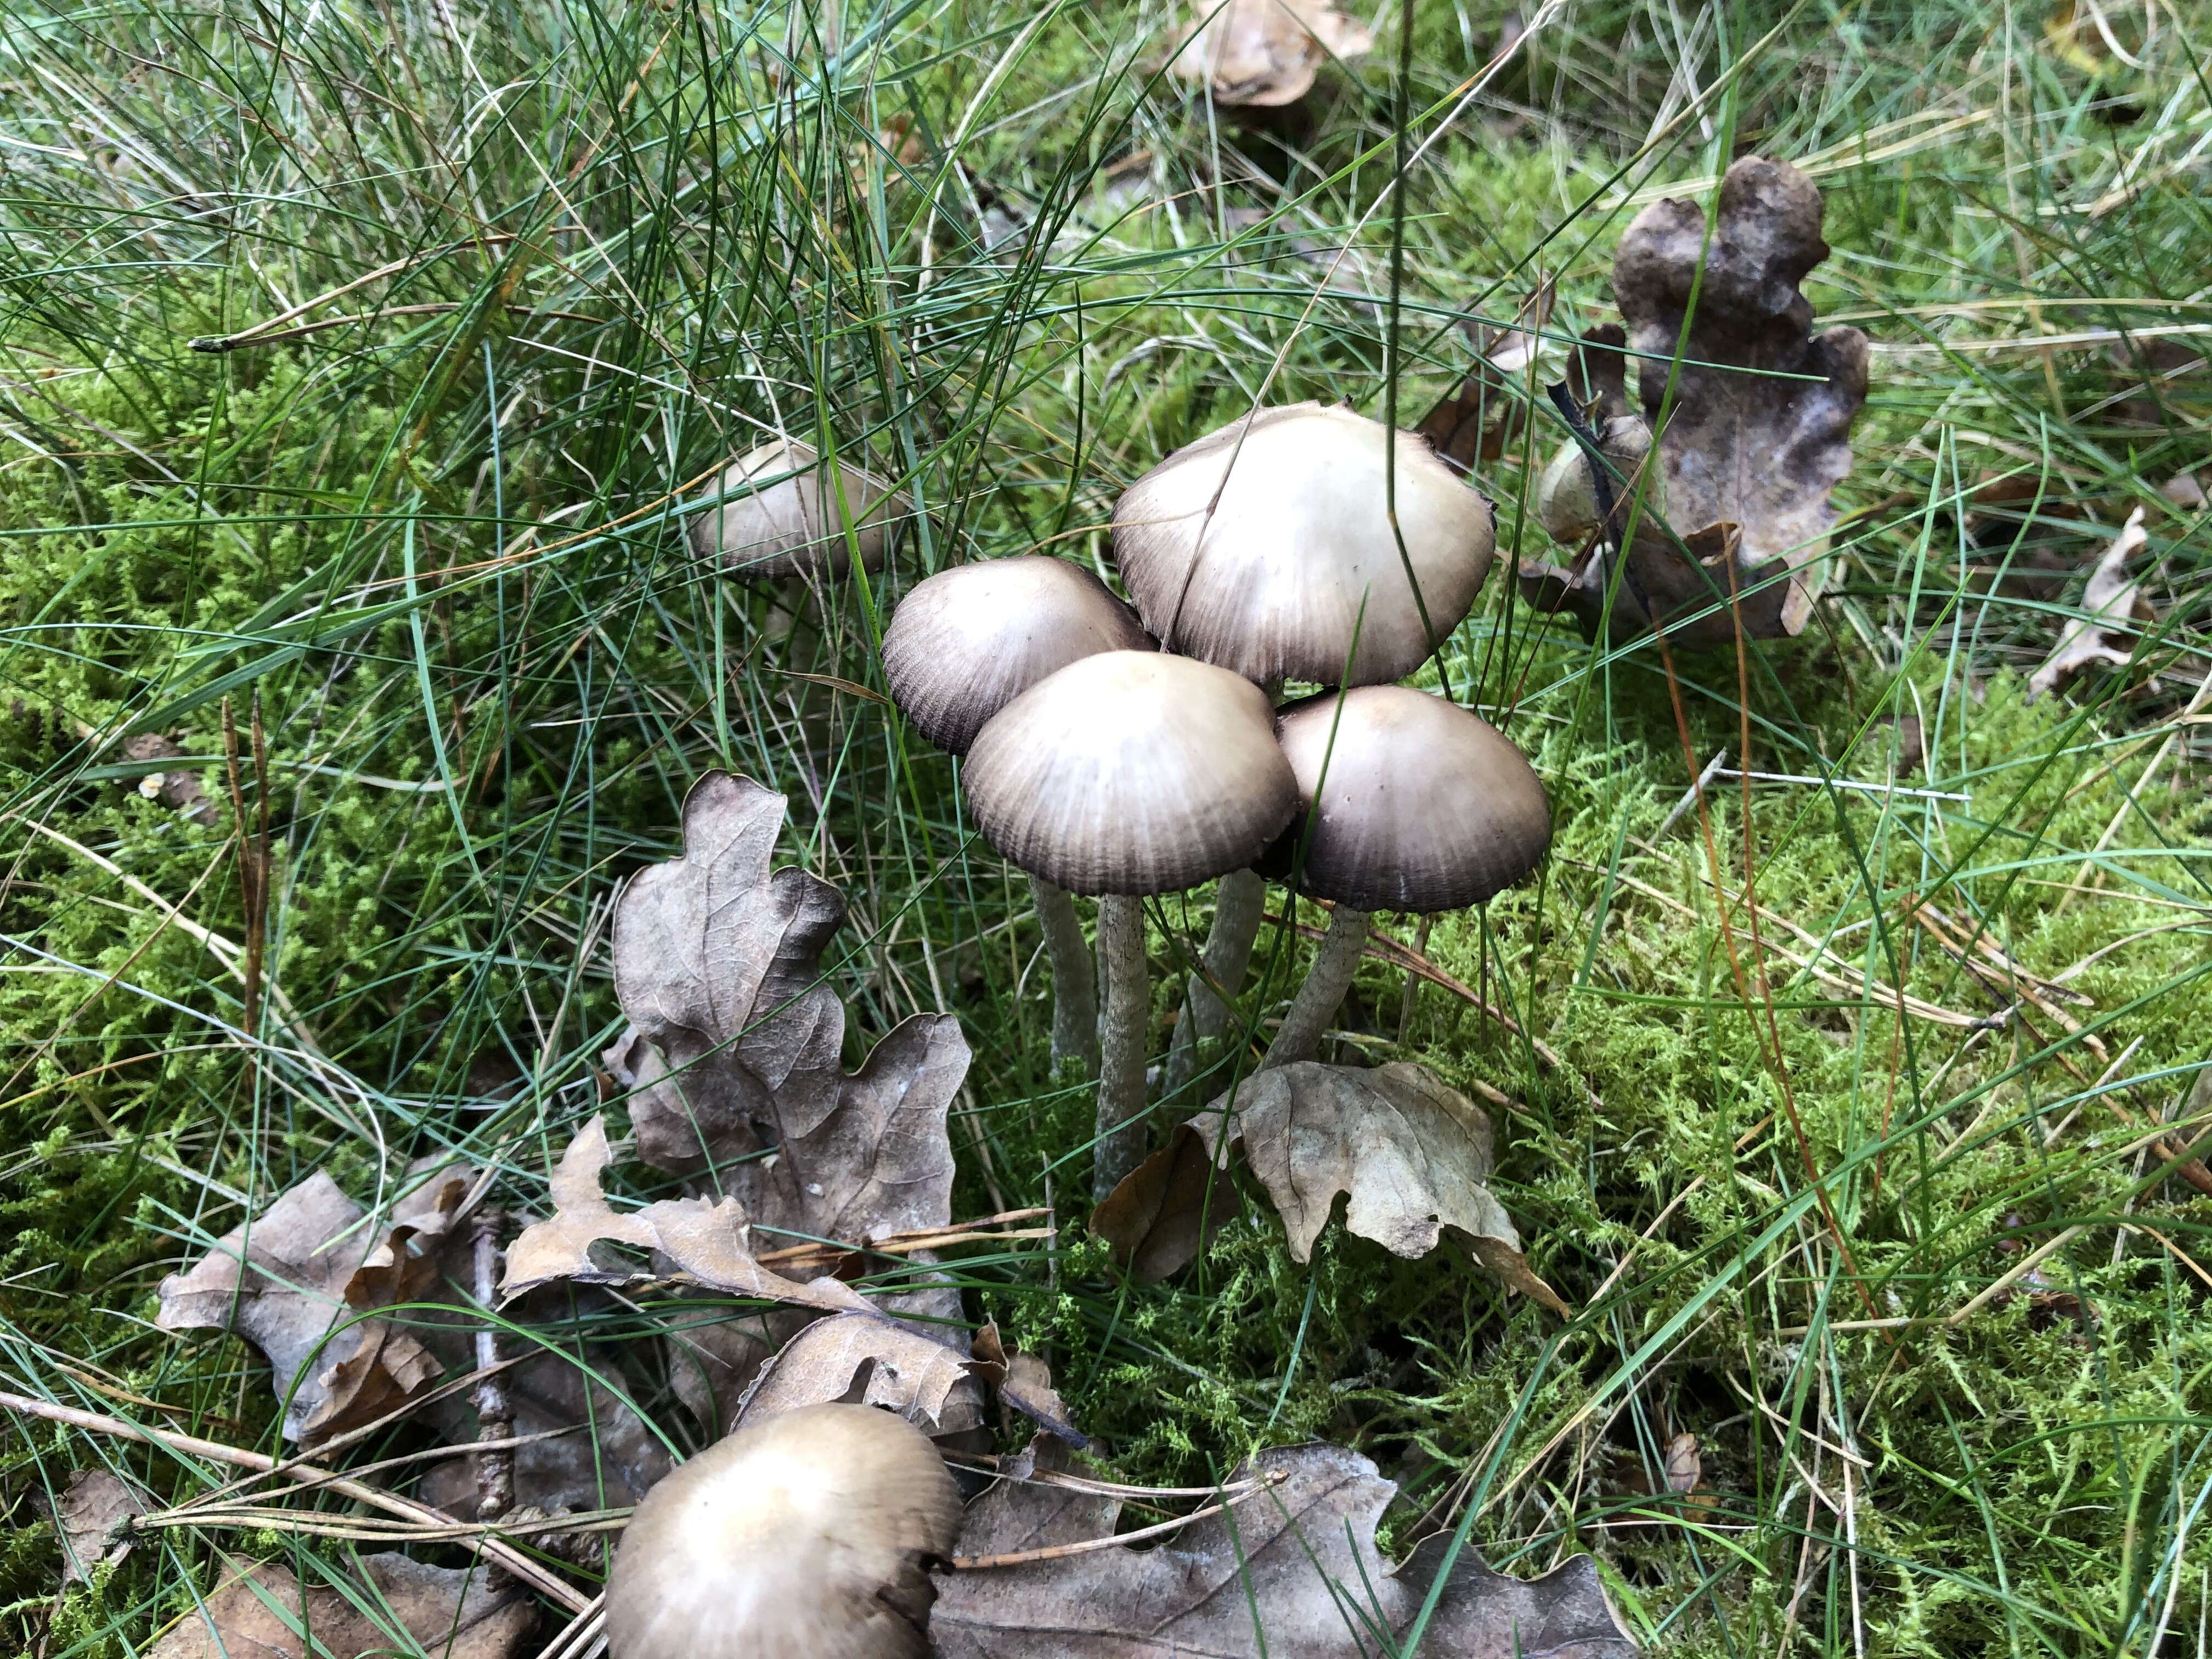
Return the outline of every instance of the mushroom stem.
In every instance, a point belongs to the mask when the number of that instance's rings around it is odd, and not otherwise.
[[[1322,1039],[1351,985],[1368,937],[1370,914],[1339,902],[1333,911],[1330,925],[1308,975],[1294,997],[1278,1034],[1262,1061],[1261,1070],[1316,1058]]]
[[[1133,896],[1108,895],[1099,901],[1098,933],[1105,977],[1105,1010],[1101,1071],[1097,1097],[1092,1190],[1095,1201],[1101,1201],[1142,1161],[1145,1135],[1141,1117],[1146,1103],[1146,1030],[1149,1000],[1142,902]]]
[[[1201,958],[1206,973],[1192,976],[1170,1048],[1164,1093],[1170,1098],[1188,1085],[1196,1068],[1200,1042],[1218,1041],[1226,1028],[1230,1010],[1207,983],[1208,978],[1233,992],[1241,988],[1264,910],[1265,881],[1249,868],[1231,872],[1220,879],[1214,915]]]
[[[1034,873],[1030,882],[1053,974],[1054,1002],[1050,1055],[1055,1067],[1069,1058],[1079,1061],[1087,1073],[1096,1073],[1099,1060],[1097,994],[1091,947],[1085,936],[1070,893]]]

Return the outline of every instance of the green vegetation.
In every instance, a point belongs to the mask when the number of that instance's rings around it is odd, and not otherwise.
[[[851,898],[832,975],[853,1011],[847,1060],[910,1012],[957,1012],[976,1054],[956,1126],[960,1216],[1055,1204],[1059,1243],[963,1256],[970,1310],[1039,1349],[1119,1479],[1203,1483],[1259,1443],[1336,1439],[1402,1483],[1394,1544],[1465,1518],[1487,1559],[1524,1573],[1589,1548],[1640,1638],[1698,1654],[2175,1654],[2208,1616],[2208,1197],[2173,1173],[2203,1114],[2161,1140],[2212,1049],[2212,532],[2160,487],[2208,459],[2212,21],[2199,10],[1913,0],[1544,4],[1496,70],[1503,6],[1436,0],[1381,19],[1376,52],[1264,122],[1237,121],[1159,69],[1173,21],[1160,6],[848,5],[839,56],[793,11],[572,0],[266,7],[8,0],[0,58],[0,1389],[236,1445],[278,1450],[265,1368],[242,1344],[155,1331],[158,1280],[317,1167],[367,1202],[432,1150],[495,1163],[512,1202],[543,1206],[544,1168],[602,1101],[596,1059],[620,1030],[604,944],[617,883],[675,848],[678,803],[706,769],[745,771],[791,797],[787,853]],[[1344,1015],[1346,1055],[1411,1056],[1495,1103],[1502,1195],[1572,1322],[1506,1295],[1459,1250],[1411,1264],[1332,1229],[1303,1268],[1254,1198],[1182,1279],[1129,1289],[1082,1227],[1091,1099],[1048,1068],[1049,988],[1027,891],[963,821],[951,763],[904,734],[879,697],[872,639],[902,587],[949,561],[1045,547],[1097,560],[1113,496],[1160,455],[1259,402],[1336,397],[1411,425],[1468,368],[1467,316],[1503,324],[1549,277],[1559,341],[1606,317],[1612,243],[1637,207],[1756,150],[1815,174],[1835,254],[1808,285],[1821,322],[1855,321],[1878,342],[1827,598],[1803,638],[1662,661],[1650,637],[1597,647],[1519,603],[1504,570],[1443,653],[1449,684],[1526,748],[1552,794],[1556,840],[1542,878],[1433,927],[1428,958],[1513,1022],[1427,982],[1370,961]],[[0,1443],[0,1640],[58,1659],[135,1654],[239,1559],[341,1553],[345,1541],[171,1528],[55,1603],[60,1549],[40,1506],[77,1468],[118,1467],[176,1502],[225,1477],[193,1458],[18,1417]],[[690,560],[672,507],[729,455],[779,427],[898,478],[931,515],[884,578],[835,593],[818,630]],[[2150,537],[2132,658],[2030,702],[2025,679],[2081,609],[2086,570],[2136,506]],[[1506,550],[1544,553],[1520,445],[1480,470]],[[1153,910],[1158,1048],[1205,895]],[[225,754],[228,707],[248,820],[268,814],[268,902],[249,915]],[[1310,940],[1268,929],[1249,1009],[1278,1013]],[[1723,749],[1753,771],[1838,782],[1724,782],[1677,817],[1693,770]],[[137,787],[183,769],[210,798],[189,814]],[[1698,1490],[1667,1492],[1668,1449],[1694,1435]],[[248,1010],[243,940],[260,927],[267,989]],[[679,1440],[696,1432],[665,1387],[641,1400]],[[128,759],[125,738],[170,736],[185,760]],[[1564,434],[1539,398],[1538,462]],[[1400,126],[1420,155],[1394,194]]]

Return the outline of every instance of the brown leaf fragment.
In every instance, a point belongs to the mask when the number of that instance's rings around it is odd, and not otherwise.
[[[1173,1129],[1168,1146],[1147,1158],[1094,1209],[1090,1224],[1091,1231],[1113,1246],[1116,1261],[1139,1285],[1160,1282],[1194,1261],[1212,1235],[1241,1208],[1236,1185],[1210,1141],[1183,1123]]]
[[[1170,68],[1178,78],[1206,85],[1215,102],[1226,106],[1278,106],[1295,102],[1312,87],[1321,65],[1330,59],[1346,64],[1365,55],[1374,45],[1371,32],[1323,0],[1193,0],[1192,20],[1178,45]]]
[[[2203,511],[2207,504],[2207,494],[2195,473],[2185,471],[2175,473],[2160,486],[2159,495],[2170,507],[2183,514],[2191,514]]]
[[[137,786],[142,794],[155,799],[197,824],[211,825],[218,822],[217,808],[206,794],[198,772],[177,769],[147,773],[138,779]],[[187,752],[170,738],[156,733],[141,733],[125,738],[121,747],[125,758],[134,763],[180,758]]]
[[[1475,346],[1474,363],[1459,387],[1436,404],[1416,428],[1439,456],[1462,473],[1470,473],[1479,461],[1500,459],[1525,428],[1529,369],[1541,346],[1541,331],[1549,323],[1556,297],[1556,281],[1548,276],[1522,301],[1512,325],[1499,327],[1469,318],[1462,325]]]
[[[1431,1537],[1395,1571],[1376,1549],[1374,1528],[1396,1490],[1365,1457],[1338,1447],[1311,1445],[1264,1451],[1231,1478],[1230,1487],[1262,1483],[1232,1510],[1197,1520],[1153,1548],[1105,1547],[1012,1565],[942,1573],[929,1630],[937,1659],[1133,1659],[1177,1652],[1227,1659],[1333,1659],[1383,1650],[1380,1632],[1399,1639],[1416,1619],[1445,1559],[1449,1537]],[[1631,1659],[1637,1650],[1606,1601],[1591,1559],[1579,1556],[1533,1583],[1491,1572],[1468,1548],[1451,1562],[1419,1653],[1456,1659]],[[969,1506],[959,1551],[968,1559],[1086,1542],[1114,1534],[1121,1500],[1103,1494],[1003,1480]],[[1038,1468],[1048,1468],[1053,1449],[1045,1442],[1032,1449]]]
[[[632,1212],[617,1212],[606,1202],[599,1180],[611,1157],[604,1117],[595,1116],[568,1148],[550,1181],[555,1214],[528,1227],[508,1248],[501,1294],[510,1298],[561,1279],[601,1285],[646,1283],[681,1274],[713,1291],[826,1310],[866,1310],[866,1301],[835,1279],[821,1278],[802,1284],[762,1267],[752,1257],[748,1216],[736,1198],[664,1200]],[[595,1261],[594,1246],[613,1242],[653,1253],[652,1272]]]
[[[762,1370],[737,1413],[738,1425],[816,1404],[837,1402],[868,1404],[893,1411],[934,1438],[968,1435],[982,1425],[981,1389],[969,1357],[947,1343],[872,1313],[853,1313],[816,1321],[798,1334]]]
[[[2131,619],[2152,621],[2151,609],[2125,571],[2128,560],[2148,544],[2142,507],[2132,510],[2122,530],[2092,570],[2083,593],[2081,613],[2069,620],[2049,658],[2029,676],[2027,696],[2033,702],[2088,666],[2100,662],[2124,666],[2133,659],[2125,623]]]
[[[484,1569],[426,1566],[397,1553],[362,1557],[351,1595],[334,1583],[320,1580],[305,1588],[292,1571],[274,1564],[255,1565],[231,1579],[184,1617],[151,1650],[150,1659],[378,1659],[394,1653],[419,1651],[435,1659],[507,1659],[520,1654],[535,1623],[535,1608],[509,1588],[494,1589]]]
[[[135,1517],[145,1512],[146,1504],[136,1489],[108,1469],[93,1468],[76,1472],[54,1503],[53,1519],[63,1546],[64,1565],[60,1589],[89,1580],[95,1567],[124,1559],[131,1552],[130,1525]]]
[[[1811,308],[1799,284],[1830,252],[1820,235],[1822,199],[1810,179],[1788,164],[1746,156],[1724,176],[1710,235],[1703,203],[1673,198],[1651,204],[1629,226],[1616,250],[1613,287],[1627,328],[1623,343],[1637,362],[1637,413],[1661,431],[1659,490],[1667,521],[1634,537],[1613,614],[1613,627],[1627,633],[1655,622],[1686,644],[1725,643],[1741,630],[1753,637],[1792,636],[1804,629],[1824,578],[1828,538],[1837,518],[1829,494],[1850,469],[1850,430],[1867,392],[1869,352],[1865,335],[1847,326],[1811,335]],[[1595,627],[1609,572],[1600,556],[1566,579],[1563,599],[1588,627]],[[1730,557],[1705,536],[1726,524],[1740,537]]]
[[[1571,1311],[1557,1293],[1528,1267],[1513,1222],[1485,1184],[1494,1166],[1492,1131],[1487,1116],[1475,1103],[1416,1064],[1401,1060],[1369,1070],[1306,1061],[1261,1072],[1221,1097],[1190,1126],[1195,1137],[1211,1146],[1222,1134],[1242,1146],[1246,1160],[1276,1205],[1293,1260],[1305,1262],[1340,1193],[1348,1195],[1345,1226],[1403,1257],[1416,1260],[1434,1249],[1446,1227],[1465,1236],[1486,1269],[1564,1317]]]
[[[166,1278],[160,1288],[156,1325],[167,1331],[202,1328],[232,1330],[260,1351],[271,1365],[275,1387],[286,1400],[285,1437],[307,1445],[375,1419],[421,1393],[441,1376],[445,1368],[416,1335],[387,1321],[359,1318],[362,1312],[417,1298],[441,1274],[433,1251],[468,1183],[459,1175],[441,1174],[404,1200],[386,1229],[368,1225],[362,1208],[320,1171],[286,1192],[258,1218],[234,1229],[187,1273]]]

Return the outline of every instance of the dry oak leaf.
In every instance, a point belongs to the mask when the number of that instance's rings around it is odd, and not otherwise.
[[[96,1566],[126,1557],[131,1551],[130,1524],[135,1517],[145,1512],[145,1502],[132,1486],[106,1468],[77,1470],[53,1504],[53,1519],[63,1545],[64,1561],[60,1589],[89,1580]]]
[[[1612,616],[1615,628],[1630,632],[1656,621],[1685,644],[1723,643],[1737,635],[1730,597],[1750,637],[1793,636],[1805,628],[1824,577],[1829,537],[1838,517],[1829,495],[1850,469],[1850,430],[1868,390],[1869,343],[1860,330],[1840,326],[1814,336],[1802,281],[1831,251],[1821,237],[1822,198],[1809,178],[1789,165],[1754,156],[1738,160],[1725,174],[1710,234],[1703,204],[1675,198],[1652,204],[1631,225],[1617,246],[1612,286],[1627,329],[1595,330],[1584,339],[1588,378],[1602,415],[1626,411],[1623,347],[1638,362],[1638,404],[1647,427],[1669,410],[1659,441],[1662,500],[1676,538],[1658,524],[1634,538]],[[1610,578],[1602,550],[1571,574],[1538,567],[1559,580],[1546,592],[1595,628]],[[1736,527],[1732,555],[1720,530]]]
[[[1170,66],[1177,78],[1206,83],[1214,102],[1230,106],[1276,106],[1293,103],[1311,88],[1322,64],[1331,58],[1347,63],[1365,55],[1374,45],[1371,32],[1323,0],[1193,0],[1193,22],[1179,44]]]
[[[222,1586],[178,1623],[151,1651],[150,1659],[382,1659],[392,1654],[418,1651],[434,1659],[510,1659],[521,1652],[537,1618],[533,1607],[510,1589],[493,1589],[483,1567],[447,1569],[425,1565],[398,1553],[380,1553],[359,1560],[363,1583],[343,1589],[323,1582],[305,1589],[294,1572],[273,1564],[256,1565]]]
[[[601,1176],[613,1157],[603,1116],[595,1116],[570,1144],[550,1180],[555,1214],[525,1229],[507,1250],[501,1295],[511,1298],[562,1279],[588,1285],[629,1285],[681,1274],[715,1291],[831,1311],[866,1310],[868,1304],[841,1282],[825,1276],[801,1284],[760,1266],[751,1255],[749,1221],[744,1207],[735,1198],[665,1200],[623,1213],[610,1206],[601,1188]],[[593,1247],[602,1243],[620,1243],[653,1253],[653,1271],[597,1261]]]
[[[982,1414],[974,1361],[949,1344],[872,1313],[850,1313],[813,1322],[794,1337],[758,1372],[736,1415],[738,1425],[813,1405],[833,1402],[860,1403],[892,1410],[934,1438],[966,1433],[981,1425]]]
[[[441,1277],[434,1250],[467,1188],[466,1175],[449,1165],[404,1200],[383,1230],[363,1224],[367,1212],[320,1170],[288,1191],[258,1217],[232,1230],[190,1271],[164,1279],[155,1322],[163,1330],[231,1329],[261,1352],[271,1365],[276,1388],[286,1399],[285,1437],[307,1445],[380,1418],[436,1382],[445,1368],[418,1337],[389,1322],[359,1317],[366,1310],[416,1299]]]
[[[1109,1547],[1003,1566],[940,1573],[929,1632],[936,1659],[1136,1659],[1173,1653],[1228,1659],[1336,1659],[1387,1650],[1410,1628],[1437,1576],[1449,1539],[1432,1536],[1394,1571],[1375,1546],[1375,1527],[1396,1490],[1364,1455],[1330,1445],[1263,1450],[1228,1483],[1264,1483],[1231,1510],[1195,1521],[1154,1548]],[[1493,1573],[1467,1548],[1453,1562],[1417,1653],[1455,1659],[1632,1659],[1637,1650],[1607,1601],[1591,1559],[1578,1556],[1533,1583]],[[969,1505],[958,1549],[969,1559],[1091,1541],[1114,1534],[1121,1500],[1098,1492],[1006,1480]],[[1031,1453],[1046,1468],[1057,1449],[1041,1437]]]
[[[1411,1260],[1432,1251],[1447,1227],[1465,1236],[1486,1269],[1564,1317],[1568,1305],[1527,1265],[1513,1222],[1485,1183],[1494,1168],[1492,1127],[1481,1109],[1419,1065],[1401,1060],[1369,1070],[1306,1060],[1261,1072],[1213,1103],[1147,1164],[1188,1169],[1200,1151],[1200,1170],[1214,1164],[1222,1139],[1242,1151],[1283,1218],[1292,1258],[1304,1263],[1331,1217],[1338,1194],[1346,1194],[1346,1229]],[[1139,1247],[1155,1278],[1176,1270],[1194,1256],[1200,1240],[1189,1200],[1205,1196],[1201,1180],[1189,1176],[1181,1185],[1188,1197],[1182,1214],[1164,1207]],[[1188,1243],[1188,1254],[1164,1249],[1149,1235],[1158,1231]],[[1128,1180],[1142,1185],[1143,1167]],[[1105,1208],[1123,1196],[1118,1188]]]
[[[2142,507],[2134,508],[2122,529],[2091,572],[2083,594],[2082,613],[2069,620],[2049,658],[2028,678],[2027,698],[2033,702],[2087,667],[2100,662],[2124,666],[2133,659],[2124,625],[2131,620],[2154,621],[2150,607],[2126,572],[2127,561],[2148,544]]]

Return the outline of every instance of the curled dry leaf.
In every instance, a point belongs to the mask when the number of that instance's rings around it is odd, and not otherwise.
[[[747,1213],[735,1198],[665,1200],[625,1213],[612,1210],[600,1188],[601,1176],[612,1157],[603,1117],[594,1117],[568,1148],[550,1180],[555,1215],[529,1226],[508,1248],[501,1294],[511,1298],[560,1279],[600,1285],[630,1285],[681,1274],[713,1291],[825,1310],[864,1310],[867,1304],[833,1278],[795,1282],[762,1267],[752,1257]],[[595,1260],[594,1247],[606,1242],[652,1252],[655,1261],[652,1271]]]
[[[130,1524],[147,1507],[137,1491],[111,1471],[97,1468],[76,1471],[54,1503],[54,1521],[63,1545],[64,1563],[60,1588],[89,1580],[96,1566],[124,1559],[131,1551]]]
[[[2126,570],[2127,561],[2148,544],[2143,508],[2137,506],[2091,573],[2082,598],[2082,613],[2069,620],[2049,658],[2030,675],[2027,695],[2031,702],[2097,662],[2125,666],[2132,659],[2125,625],[2131,620],[2154,621],[2152,611]]]
[[[1092,1211],[1091,1230],[1114,1247],[1116,1259],[1139,1284],[1152,1284],[1168,1278],[1197,1258],[1207,1239],[1240,1208],[1237,1188],[1210,1135],[1201,1136],[1188,1124],[1176,1125],[1165,1148],[1146,1158]]]
[[[1312,87],[1321,64],[1332,58],[1346,63],[1364,56],[1374,45],[1371,32],[1323,0],[1193,0],[1193,19],[1172,59],[1171,71],[1181,79],[1206,83],[1215,102],[1230,106],[1278,106],[1295,102]]]
[[[1176,1271],[1196,1255],[1206,1171],[1223,1139],[1241,1149],[1282,1216],[1292,1258],[1305,1262],[1340,1193],[1348,1195],[1346,1228],[1407,1259],[1434,1250],[1445,1227],[1466,1236],[1481,1264],[1507,1284],[1565,1316],[1568,1306],[1527,1264],[1510,1218],[1485,1184],[1494,1166],[1492,1132],[1486,1113],[1418,1064],[1399,1060],[1372,1070],[1306,1061],[1261,1071],[1178,1130],[1170,1146],[1128,1178],[1130,1212],[1142,1214],[1140,1194],[1154,1188],[1164,1193],[1149,1226],[1135,1237],[1129,1260],[1154,1279]],[[1124,1193],[1119,1188],[1102,1208],[1111,1225]]]
[[[803,871],[772,867],[787,802],[750,780],[711,772],[695,787],[684,805],[684,854],[633,879],[616,909],[614,951],[617,997],[633,1027],[604,1058],[625,1090],[641,1158],[678,1175],[712,1170],[717,1191],[733,1197],[754,1227],[774,1239],[860,1241],[950,1224],[953,1164],[945,1115],[965,1076],[970,1054],[956,1019],[939,1014],[909,1018],[881,1039],[856,1074],[841,1070],[846,1012],[834,989],[820,981],[819,957],[846,913],[836,889]],[[793,1327],[789,1315],[757,1323],[702,1318],[678,1334],[678,1387],[702,1415],[728,1420],[759,1362]],[[879,1301],[883,1308],[953,1325],[962,1318],[957,1290],[928,1285]]]
[[[1107,1547],[1012,1565],[941,1573],[929,1631],[937,1659],[1132,1658],[1172,1653],[1276,1659],[1333,1659],[1395,1646],[1417,1617],[1444,1560],[1449,1538],[1433,1535],[1394,1570],[1376,1549],[1374,1529],[1396,1490],[1365,1457],[1338,1447],[1314,1445],[1261,1452],[1228,1484],[1262,1483],[1231,1511],[1197,1520],[1154,1548]],[[1533,1583],[1493,1573],[1467,1548],[1451,1564],[1418,1652],[1460,1659],[1632,1659],[1637,1650],[1607,1604],[1591,1559],[1578,1556]],[[1003,1480],[969,1506],[958,1548],[968,1559],[1088,1542],[1114,1534],[1121,1500],[1096,1492]],[[1031,1450],[1040,1469],[1057,1458],[1052,1443],[1041,1439]]]
[[[363,1557],[358,1564],[363,1583],[345,1588],[324,1581],[305,1588],[294,1572],[274,1564],[256,1565],[228,1582],[187,1614],[150,1652],[153,1659],[326,1659],[417,1651],[441,1659],[507,1659],[521,1652],[535,1622],[535,1608],[510,1588],[494,1589],[483,1568],[439,1568],[392,1553]]]
[[[1478,462],[1501,459],[1525,426],[1531,366],[1536,362],[1556,299],[1556,281],[1547,276],[1521,303],[1512,325],[1497,326],[1469,318],[1462,325],[1476,348],[1474,366],[1458,389],[1436,404],[1417,428],[1440,457],[1462,473],[1471,473]]]
[[[837,1402],[866,1404],[891,1410],[936,1439],[967,1435],[981,1425],[981,1395],[974,1382],[975,1363],[949,1344],[872,1313],[850,1313],[814,1322],[793,1338],[758,1373],[738,1412],[738,1426],[811,1405]]]
[[[187,1273],[166,1278],[160,1288],[156,1324],[164,1330],[228,1329],[252,1343],[270,1362],[277,1392],[288,1399],[283,1429],[288,1438],[307,1445],[387,1414],[435,1382],[445,1368],[418,1336],[390,1322],[360,1318],[362,1312],[417,1299],[442,1277],[438,1254],[469,1182],[469,1172],[447,1165],[421,1182],[381,1230],[365,1224],[366,1212],[321,1171],[289,1190],[259,1216],[234,1230]]]
[[[1613,287],[1627,328],[1603,327],[1586,335],[1577,392],[1601,434],[1612,416],[1638,417],[1648,430],[1668,410],[1658,447],[1665,523],[1648,507],[1631,544],[1611,619],[1622,633],[1661,622],[1673,639],[1696,645],[1734,639],[1739,613],[1746,635],[1778,638],[1802,631],[1820,589],[1835,512],[1829,495],[1850,468],[1850,430],[1867,392],[1869,352],[1865,335],[1845,326],[1814,336],[1802,279],[1826,257],[1820,192],[1805,175],[1785,164],[1747,156],[1729,168],[1710,235],[1702,204],[1673,198],[1650,205],[1629,226],[1616,251]],[[1603,540],[1572,570],[1532,563],[1522,569],[1522,592],[1541,609],[1571,609],[1588,629],[1597,626],[1612,573]],[[1638,363],[1635,407],[1626,394],[1624,349]]]

